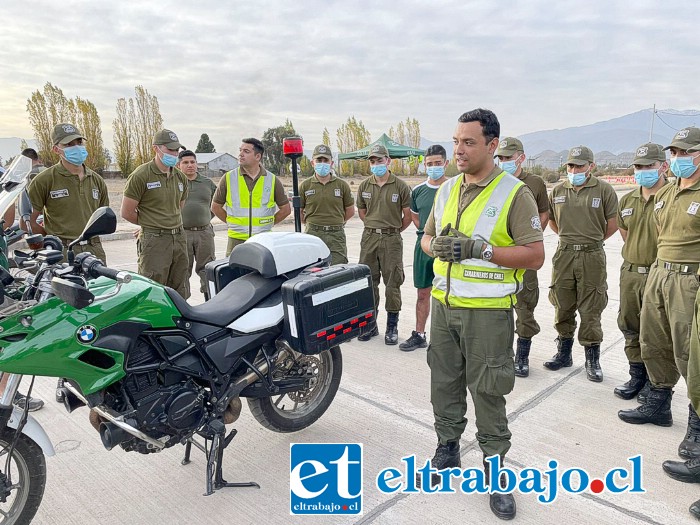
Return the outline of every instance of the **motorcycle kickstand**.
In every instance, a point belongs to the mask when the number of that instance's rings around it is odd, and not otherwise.
[[[205,496],[209,496],[215,491],[224,488],[251,487],[260,488],[260,485],[254,482],[244,482],[230,483],[223,479],[222,471],[223,455],[224,450],[231,442],[237,433],[237,429],[233,429],[228,436],[225,436],[225,426],[221,432],[216,432],[211,440],[212,445],[208,455],[207,466],[207,479]]]

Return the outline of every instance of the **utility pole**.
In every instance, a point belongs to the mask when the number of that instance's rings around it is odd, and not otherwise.
[[[653,106],[652,116],[651,125],[650,129],[649,142],[652,142],[653,138],[653,132],[655,116],[656,113],[655,104]]]

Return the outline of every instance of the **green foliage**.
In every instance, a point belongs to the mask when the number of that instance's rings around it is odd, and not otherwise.
[[[369,145],[371,141],[371,134],[365,127],[362,121],[352,116],[337,130],[337,144],[339,153],[345,153],[357,150],[365,147]],[[369,162],[365,160],[353,160],[349,161],[341,161],[338,170],[341,175],[352,175],[357,172],[362,173],[369,173]]]
[[[322,135],[322,143],[330,148],[331,146],[331,142],[330,135],[328,129],[324,127],[324,129]]]
[[[277,175],[282,176],[291,173],[291,169],[290,164],[283,154],[283,147],[282,142],[284,138],[297,135],[292,122],[287,118],[284,124],[273,128],[269,128],[263,135],[261,140],[265,149],[263,156],[262,162],[266,169]]]
[[[215,148],[209,137],[207,133],[203,133],[200,137],[199,141],[196,148],[195,153],[212,153],[216,152]]]
[[[307,178],[314,174],[313,166],[309,158],[305,154],[298,162],[299,175],[303,178]]]

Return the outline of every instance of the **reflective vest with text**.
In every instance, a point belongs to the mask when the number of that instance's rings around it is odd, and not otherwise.
[[[239,168],[225,173],[227,185],[227,193],[225,207],[228,230],[228,237],[244,240],[255,234],[270,231],[274,223],[274,215],[276,207],[273,194],[275,183],[275,175],[267,171],[265,175],[259,175],[251,192],[249,190]]]

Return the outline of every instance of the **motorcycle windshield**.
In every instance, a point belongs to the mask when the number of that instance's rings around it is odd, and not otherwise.
[[[22,155],[18,155],[0,179],[0,217],[4,216],[5,212],[13,206],[20,194],[28,184],[29,180],[29,176],[32,169],[32,160]]]

